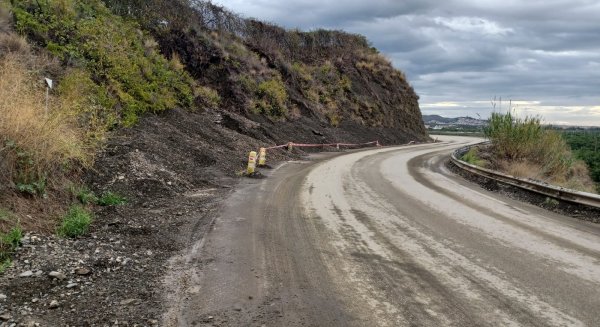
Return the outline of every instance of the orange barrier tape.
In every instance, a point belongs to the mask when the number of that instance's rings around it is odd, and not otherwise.
[[[373,142],[359,143],[355,144],[349,143],[340,143],[318,144],[306,144],[294,143],[292,142],[281,145],[271,146],[273,147],[267,147],[266,150],[270,150],[275,149],[289,147],[287,146],[291,144],[294,147],[313,147],[334,146],[356,146],[367,145],[376,144],[376,146],[380,146],[379,141],[371,141]]]

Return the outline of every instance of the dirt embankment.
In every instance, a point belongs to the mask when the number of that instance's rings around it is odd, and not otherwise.
[[[248,151],[263,146],[290,141],[307,142],[363,141],[376,139],[400,142],[409,140],[396,129],[366,129],[360,133],[320,126],[308,120],[285,124],[258,123],[233,114],[222,112],[191,113],[183,110],[175,110],[162,115],[146,117],[135,127],[116,132],[97,161],[94,171],[89,172],[87,179],[92,189],[99,193],[105,190],[115,191],[127,196],[128,204],[100,209],[89,233],[85,236],[70,240],[36,234],[26,235],[12,265],[0,279],[0,323],[50,326],[69,325],[83,326],[102,325],[158,325],[163,311],[162,277],[168,258],[183,249],[206,233],[225,196],[234,188],[238,180],[235,174],[243,169]],[[303,153],[278,150],[268,154],[269,163],[299,157]]]

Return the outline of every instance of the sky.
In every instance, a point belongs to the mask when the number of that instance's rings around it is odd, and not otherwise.
[[[306,31],[320,28],[339,29],[364,35],[399,69],[404,71],[420,98],[420,106],[423,114],[438,114],[448,117],[467,116],[487,118],[492,111],[507,111],[510,104],[518,115],[541,115],[547,123],[571,125],[600,125],[600,1],[593,0],[396,0],[217,0],[213,1],[245,17],[262,19],[288,28],[298,28]]]

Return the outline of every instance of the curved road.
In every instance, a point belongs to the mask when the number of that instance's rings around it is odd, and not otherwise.
[[[447,171],[443,163],[452,149],[479,141],[471,138],[443,137],[441,143],[374,149],[337,155],[324,153],[310,161],[287,163],[275,170],[264,180],[249,180],[227,200],[227,204],[214,223],[213,230],[187,253],[172,259],[173,270],[166,281],[171,289],[165,325],[178,326],[600,326],[600,226],[565,217],[482,190]]]

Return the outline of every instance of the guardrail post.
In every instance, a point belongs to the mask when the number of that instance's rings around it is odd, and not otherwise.
[[[259,150],[259,156],[258,163],[259,167],[261,166],[265,166],[266,162],[266,149],[263,147],[262,146]]]
[[[376,142],[376,146],[379,147],[381,146],[378,140]]]
[[[340,149],[339,144],[338,142],[336,145],[336,149],[339,150]]]
[[[252,174],[255,172],[256,164],[256,158],[257,154],[255,151],[251,151],[249,154],[247,170],[247,174]]]
[[[293,150],[293,144],[292,142],[288,142],[287,148],[289,153],[290,152]]]

